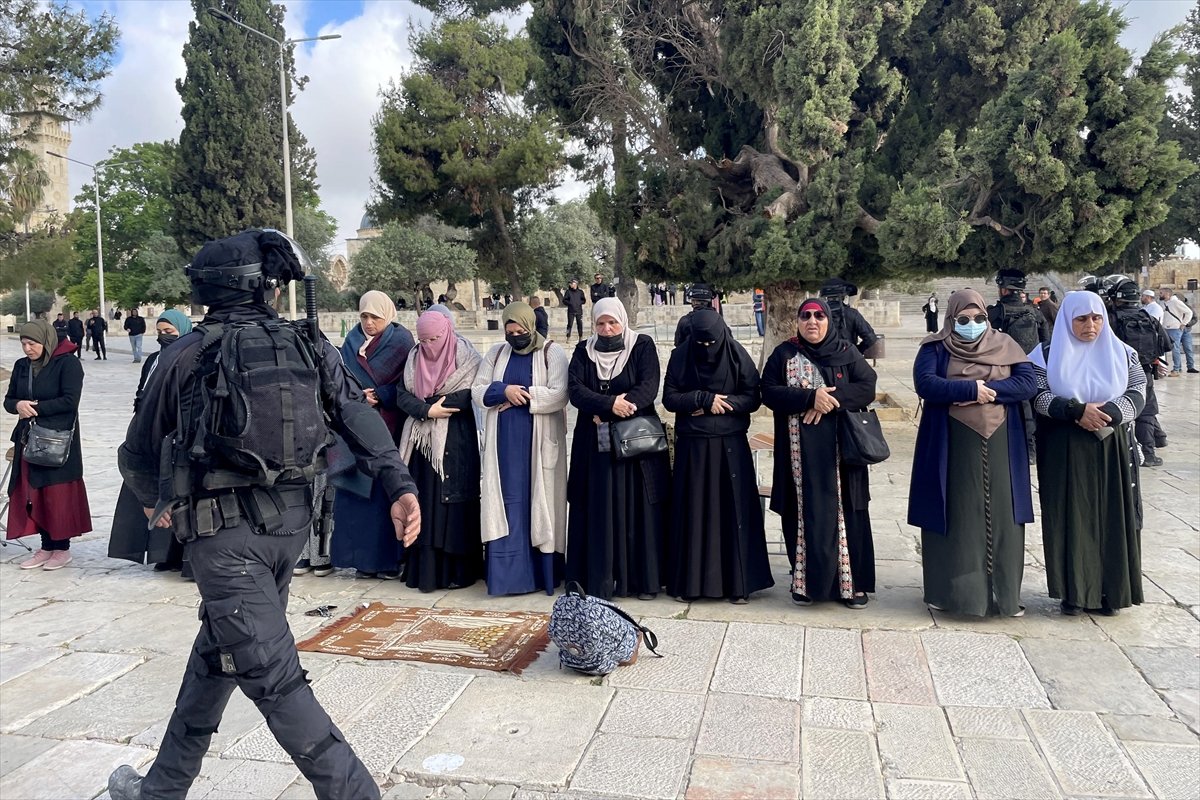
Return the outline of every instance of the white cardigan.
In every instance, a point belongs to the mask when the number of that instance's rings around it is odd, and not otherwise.
[[[549,342],[544,349],[533,353],[529,410],[533,417],[531,468],[531,544],[542,553],[565,552],[567,512],[567,455],[565,407],[568,401],[567,380],[569,361],[562,347]],[[508,343],[499,343],[489,350],[478,370],[472,389],[473,402],[484,411],[484,442],[482,450],[481,525],[483,542],[499,540],[509,534],[500,479],[500,457],[497,446],[498,410],[484,406],[484,394],[493,382],[502,381],[512,350]]]

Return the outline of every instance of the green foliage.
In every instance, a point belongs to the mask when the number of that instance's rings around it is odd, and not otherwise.
[[[27,280],[31,286],[53,291],[64,285],[66,275],[73,273],[74,268],[73,233],[51,232],[42,230],[31,234],[19,251],[6,257],[0,267],[0,290],[23,288]]]
[[[339,292],[329,278],[329,268],[333,255],[333,246],[337,232],[337,221],[327,213],[318,209],[306,207],[299,207],[294,210],[294,237],[309,257],[318,280],[317,287],[317,303],[320,310],[344,310],[353,307],[346,293]]]
[[[18,291],[14,290],[0,299],[0,315],[12,315],[18,318],[18,322],[25,321],[26,296],[23,289]],[[38,289],[30,289],[29,294],[29,307],[31,314],[35,314],[47,312],[53,307],[56,299],[54,293]]]
[[[191,0],[196,13],[183,52],[187,76],[175,84],[183,102],[184,127],[179,139],[179,157],[172,178],[173,233],[182,250],[192,253],[206,240],[227,236],[252,227],[285,228],[282,153],[282,109],[280,105],[278,47],[264,39],[207,13],[208,6],[216,7],[246,25],[282,41],[284,7],[265,0]],[[317,206],[314,156],[288,114],[292,168],[293,206]],[[288,105],[297,86],[291,47],[285,49],[285,67],[290,78]]]
[[[81,312],[81,319],[87,316],[86,312],[92,309],[98,309],[99,305],[98,274],[95,270],[85,274],[79,282],[68,287],[65,292],[70,309]]]
[[[110,279],[106,269],[106,295],[121,308],[129,308],[149,303],[173,306],[188,303],[190,296],[190,284],[184,273],[185,260],[173,238],[161,231],[155,231],[148,235],[141,247],[126,268]]]
[[[0,112],[43,110],[78,121],[88,119],[101,102],[99,84],[110,72],[112,57],[117,47],[119,32],[111,14],[106,12],[92,21],[85,10],[73,10],[62,0],[0,0]],[[21,145],[7,115],[0,117],[0,166],[8,163],[14,148]]]
[[[1169,40],[1158,40],[1138,61],[1117,42],[1126,24],[1121,12],[1096,0],[771,0],[539,0],[529,26],[545,65],[537,90],[562,115],[588,116],[600,148],[599,122],[628,124],[628,140],[640,149],[635,159],[615,161],[614,180],[592,199],[605,223],[626,232],[639,273],[648,279],[707,279],[728,290],[760,285],[793,292],[839,273],[865,287],[941,273],[984,274],[1006,265],[1033,271],[1073,271],[1112,262],[1138,234],[1166,220],[1171,194],[1191,170],[1160,130],[1174,58]],[[610,80],[602,81],[605,52],[619,56]]]
[[[611,263],[614,247],[613,237],[603,229],[595,212],[583,201],[574,201],[532,212],[522,219],[517,240],[519,269],[522,273],[523,286],[539,289],[562,289],[573,278],[579,279],[582,285],[590,282],[590,276],[597,270],[608,272],[606,265]],[[493,283],[494,290],[508,292],[510,287]]]
[[[417,291],[425,289],[434,281],[445,280],[452,283],[465,280],[473,276],[475,271],[475,255],[470,247],[461,243],[442,241],[413,224],[393,222],[384,225],[380,236],[366,243],[351,264],[350,283],[356,296],[370,290],[380,290],[394,298],[399,295],[412,299]]]
[[[448,225],[472,229],[481,272],[486,277],[518,285],[524,281],[516,266],[513,228],[517,219],[551,188],[563,154],[562,138],[549,114],[531,112],[520,99],[530,82],[534,58],[527,38],[509,35],[503,26],[472,18],[439,22],[433,29],[414,34],[412,45],[415,61],[412,72],[383,92],[383,105],[374,120],[374,146],[378,169],[378,201],[370,211],[380,221],[410,220],[429,213]]]
[[[28,236],[30,215],[41,205],[45,187],[49,184],[50,178],[36,157],[25,149],[15,149],[5,163],[0,163],[0,227],[11,227]]]

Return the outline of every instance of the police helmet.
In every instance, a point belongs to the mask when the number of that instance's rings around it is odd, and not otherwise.
[[[1103,294],[1103,282],[1100,277],[1093,275],[1085,275],[1078,283],[1080,290],[1093,292],[1099,294]]]
[[[998,271],[994,279],[994,281],[999,288],[1020,291],[1026,289],[1026,274],[1021,270],[1013,268],[1006,268]]]
[[[857,295],[858,291],[857,286],[839,277],[835,277],[825,281],[819,289],[819,297],[840,301],[843,297],[851,297]]]
[[[715,296],[715,293],[712,286],[706,283],[696,283],[691,285],[687,293],[687,301],[694,303],[710,303]]]
[[[1117,279],[1110,281],[1106,278],[1108,299],[1115,305],[1126,305],[1139,306],[1141,291],[1136,282],[1126,276],[1118,275],[1108,277]]]
[[[224,306],[263,302],[268,292],[301,278],[313,268],[307,256],[294,239],[274,229],[251,229],[226,238],[208,242],[202,247],[185,271],[192,285],[193,302],[210,306]]]

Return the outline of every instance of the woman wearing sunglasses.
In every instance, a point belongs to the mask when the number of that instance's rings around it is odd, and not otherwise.
[[[787,553],[792,569],[791,595],[797,605],[810,605],[813,601],[838,600],[853,609],[864,608],[875,589],[874,551],[869,510],[868,467],[841,464],[838,446],[838,424],[841,413],[865,409],[875,398],[876,374],[858,350],[843,338],[831,323],[831,310],[822,298],[803,301],[798,314],[797,336],[779,345],[768,359],[762,379],[764,405],[774,411],[774,470],[771,508],[781,516]]]
[[[1021,616],[1020,593],[1024,561],[1024,525],[1033,522],[1028,453],[1020,402],[1032,398],[1037,388],[1033,368],[1015,339],[990,327],[983,297],[971,288],[950,295],[942,330],[923,339],[914,366],[915,387],[924,404],[917,439],[909,498],[908,523],[921,528],[925,602],[934,610],[974,616]]]
[[[1060,599],[1063,614],[1073,616],[1087,608],[1112,617],[1122,608],[1143,602],[1140,550],[1140,493],[1136,486],[1137,453],[1130,425],[1144,407],[1146,378],[1136,352],[1115,337],[1102,299],[1092,291],[1067,293],[1058,314],[1049,352],[1037,348],[1032,355],[1039,390],[1033,403],[1037,418],[1037,459],[1044,548],[1049,596]]]

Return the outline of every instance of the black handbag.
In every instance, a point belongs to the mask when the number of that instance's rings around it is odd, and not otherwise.
[[[613,454],[617,460],[627,460],[653,454],[667,452],[668,446],[665,431],[661,422],[656,416],[636,416],[612,422],[610,428]]]
[[[854,466],[867,466],[880,463],[890,457],[890,450],[883,434],[880,422],[874,410],[845,412],[840,415],[839,426],[839,438],[841,459],[843,463]]]
[[[43,467],[58,468],[64,466],[69,456],[74,432],[74,423],[69,430],[59,431],[37,425],[35,420],[31,420],[26,434],[25,443],[22,453],[22,462]]]

